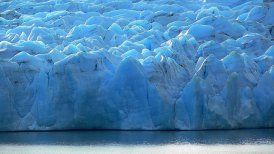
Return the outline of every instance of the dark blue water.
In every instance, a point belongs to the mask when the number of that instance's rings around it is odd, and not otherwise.
[[[252,129],[250,130],[228,130],[194,131],[68,131],[46,132],[0,132],[0,145],[10,144],[23,145],[114,145],[153,145],[176,144],[251,144],[274,144],[274,129]]]

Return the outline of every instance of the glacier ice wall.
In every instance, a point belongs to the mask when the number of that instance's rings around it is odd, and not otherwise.
[[[31,1],[16,0],[0,2],[0,131],[35,130],[92,129],[153,130],[175,129],[180,130],[222,129],[274,127],[274,2],[264,0],[153,0],[149,1],[143,0],[85,0],[81,1],[65,0],[39,0]]]

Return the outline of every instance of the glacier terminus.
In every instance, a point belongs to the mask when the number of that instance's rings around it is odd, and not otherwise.
[[[0,131],[51,130],[86,129],[148,130],[194,130],[217,129],[258,128],[274,127],[274,2],[270,0],[78,0],[5,0],[0,2]]]

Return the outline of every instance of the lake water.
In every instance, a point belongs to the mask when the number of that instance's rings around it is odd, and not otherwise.
[[[225,130],[219,131],[215,130],[207,131],[71,131],[49,132],[4,132],[0,133],[0,153],[31,153],[35,154],[39,153],[59,153],[92,153],[96,154],[101,153],[124,153],[128,154],[141,153],[155,153],[159,154],[164,153],[274,153],[274,129],[254,129],[252,130]]]

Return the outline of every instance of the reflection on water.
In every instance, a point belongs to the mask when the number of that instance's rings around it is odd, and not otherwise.
[[[253,129],[249,130],[228,130],[194,131],[68,131],[46,132],[0,132],[0,145],[13,144],[22,145],[151,145],[180,144],[204,144],[208,145],[213,144],[274,144],[274,129]]]

